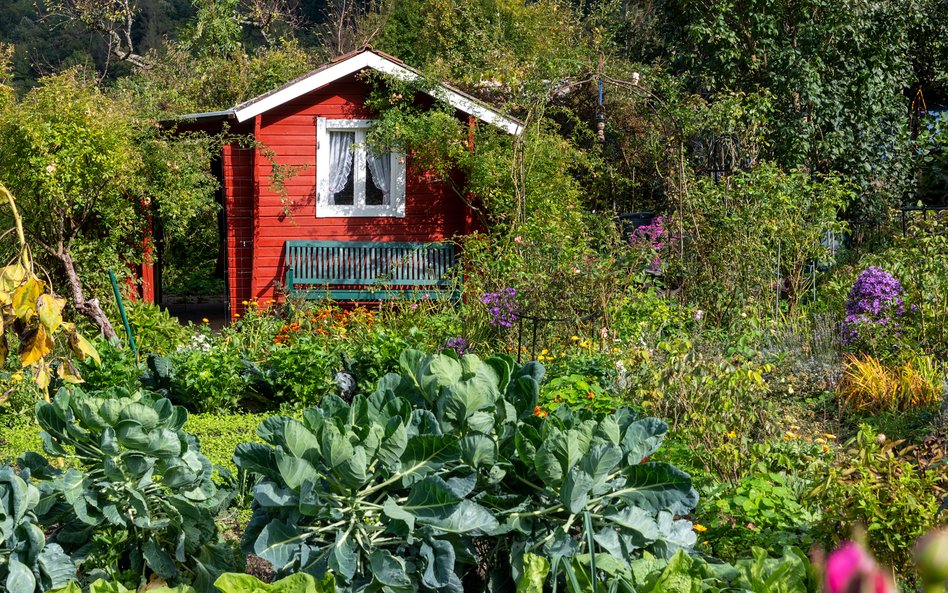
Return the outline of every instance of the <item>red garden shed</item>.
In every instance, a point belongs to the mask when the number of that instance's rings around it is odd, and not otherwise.
[[[191,114],[179,119],[180,128],[215,130],[226,124],[234,134],[251,135],[259,148],[244,148],[237,142],[223,147],[220,170],[225,223],[227,286],[231,315],[243,313],[245,301],[255,299],[262,303],[281,298],[289,272],[291,287],[305,275],[314,287],[330,278],[353,285],[386,269],[400,268],[398,286],[430,286],[420,269],[453,262],[453,249],[449,255],[409,247],[441,242],[472,231],[475,223],[471,209],[442,183],[421,172],[413,171],[404,154],[374,155],[361,144],[373,118],[363,104],[370,87],[358,74],[368,69],[411,80],[422,75],[393,57],[367,48],[339,58],[295,80],[226,111]],[[431,93],[454,108],[462,121],[482,121],[514,135],[521,133],[520,122],[447,85],[440,85]],[[273,187],[274,164],[298,169],[283,184],[282,194]],[[341,294],[355,298],[365,294],[355,290]]]

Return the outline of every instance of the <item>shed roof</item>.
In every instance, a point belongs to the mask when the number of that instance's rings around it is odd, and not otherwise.
[[[243,122],[356,72],[366,69],[371,69],[412,82],[424,77],[420,72],[389,55],[369,48],[365,48],[338,58],[277,88],[242,103],[228,110],[188,114],[180,117],[179,120],[209,121],[234,118],[239,122]],[[446,83],[441,83],[429,93],[463,112],[514,135],[521,133],[523,125],[519,120],[503,114],[494,108]]]

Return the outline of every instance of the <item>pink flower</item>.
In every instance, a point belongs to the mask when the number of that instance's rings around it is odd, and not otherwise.
[[[520,244],[522,243],[522,239],[519,235],[514,238],[514,242],[518,244]]]
[[[896,593],[896,589],[887,573],[880,568],[869,554],[859,545],[853,542],[846,542],[839,548],[830,554],[826,562],[825,579],[826,592],[831,593],[845,593],[849,591],[870,591],[874,593]]]

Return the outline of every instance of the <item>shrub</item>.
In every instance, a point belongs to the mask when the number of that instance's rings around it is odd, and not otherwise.
[[[243,547],[272,562],[279,575],[300,570],[318,576],[331,569],[340,581],[357,589],[473,591],[510,580],[511,568],[520,569],[525,549],[537,549],[552,557],[577,557],[583,547],[572,535],[585,529],[595,540],[598,553],[623,566],[647,549],[664,558],[696,542],[689,522],[675,518],[689,512],[697,500],[688,475],[664,463],[643,463],[659,446],[667,428],[658,419],[639,419],[626,408],[604,417],[563,407],[543,418],[535,414],[543,367],[534,361],[521,367],[508,358],[453,357],[448,353],[430,356],[409,349],[401,355],[401,374],[387,375],[370,397],[356,396],[351,405],[332,395],[319,407],[304,411],[302,421],[284,417],[267,418],[257,431],[266,444],[241,444],[234,457],[239,467],[263,476],[254,494],[254,517],[244,534]]]
[[[342,361],[339,351],[320,339],[309,335],[302,335],[285,346],[273,348],[270,352],[266,361],[262,364],[264,381],[268,389],[267,394],[277,404],[284,403],[299,408],[316,405],[327,395],[336,391],[337,387],[332,375],[341,367]]]
[[[101,365],[90,358],[76,363],[84,382],[84,387],[90,391],[94,391],[114,387],[121,387],[130,391],[135,391],[138,387],[141,370],[134,354],[129,347],[123,345],[117,340],[110,342],[100,338],[93,343],[99,353],[101,361]]]
[[[846,538],[854,525],[863,525],[871,536],[870,547],[875,556],[902,574],[908,574],[912,543],[935,524],[944,524],[944,518],[936,516],[943,494],[944,480],[935,466],[928,470],[920,470],[908,456],[911,449],[902,441],[888,441],[884,435],[877,435],[868,425],[862,425],[855,437],[847,442],[839,458],[839,465],[834,466],[823,481],[814,488],[812,493],[823,509],[823,517],[817,525],[819,534],[826,542],[835,544]]]
[[[208,411],[237,410],[248,397],[251,379],[248,375],[245,360],[237,350],[222,341],[214,341],[200,347],[185,348],[170,356],[173,373],[169,376],[170,384],[169,397],[178,403],[187,405],[198,411],[204,412]]]
[[[136,587],[146,582],[150,572],[171,583],[192,582],[201,592],[213,592],[212,582],[221,571],[232,568],[233,558],[227,548],[218,543],[214,514],[229,500],[231,493],[217,488],[212,479],[213,466],[201,452],[197,440],[182,429],[188,413],[165,399],[153,400],[144,395],[114,388],[108,392],[85,393],[80,390],[60,390],[52,403],[38,404],[36,416],[42,430],[43,450],[57,460],[71,459],[79,468],[60,469],[35,453],[26,453],[18,461],[41,480],[42,503],[37,511],[44,525],[58,525],[51,539],[65,548],[88,576],[102,573]]]
[[[721,180],[703,179],[692,188],[676,220],[666,222],[666,227],[682,231],[678,240],[668,250],[668,278],[681,281],[681,294],[689,304],[704,310],[709,323],[724,326],[743,312],[756,311],[761,315],[773,312],[779,291],[781,302],[791,311],[807,296],[812,276],[811,262],[829,259],[829,249],[825,242],[827,233],[840,233],[844,228],[837,215],[853,197],[852,191],[842,179],[832,176],[816,177],[803,170],[784,172],[772,163],[762,163],[750,170]]]
[[[764,377],[770,366],[706,356],[694,349],[691,342],[678,340],[661,343],[651,368],[650,384],[641,406],[648,412],[669,420],[672,428],[691,444],[691,456],[705,470],[718,478],[736,483],[754,461],[748,454],[751,443],[770,437],[782,436],[786,429],[780,406],[769,397],[769,387]]]
[[[158,305],[141,301],[129,301],[126,307],[131,328],[139,351],[143,353],[170,354],[190,338],[191,332],[182,326],[176,317],[172,317],[167,311]]]
[[[606,391],[594,380],[590,380],[581,375],[572,374],[567,376],[553,379],[543,387],[540,398],[540,407],[544,410],[554,410],[561,405],[565,405],[572,409],[587,409],[599,413],[611,413],[621,406],[621,402]]]

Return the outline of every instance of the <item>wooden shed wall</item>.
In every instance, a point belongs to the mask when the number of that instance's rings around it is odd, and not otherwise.
[[[245,308],[244,303],[252,297],[253,242],[253,220],[254,186],[253,180],[254,152],[252,148],[244,148],[233,145],[224,145],[223,150],[223,169],[224,205],[226,217],[226,246],[228,271],[227,278],[227,288],[231,315],[244,313]]]
[[[280,165],[300,168],[285,183],[285,197],[272,186],[273,176],[271,162],[258,151],[253,160],[253,224],[251,296],[262,303],[279,298],[279,287],[285,279],[284,242],[290,239],[317,240],[417,241],[427,242],[445,240],[469,230],[471,225],[471,210],[449,188],[425,175],[413,174],[409,161],[406,191],[406,210],[404,218],[316,218],[316,118],[323,117],[334,119],[368,118],[362,102],[370,88],[353,75],[258,116],[254,126],[256,139],[269,150]],[[243,271],[235,268],[246,262],[246,252],[231,252],[231,289],[232,311],[241,310],[236,305],[247,299],[240,283],[235,281]],[[228,228],[235,229],[232,213],[228,211]],[[244,211],[235,204],[233,214]]]

